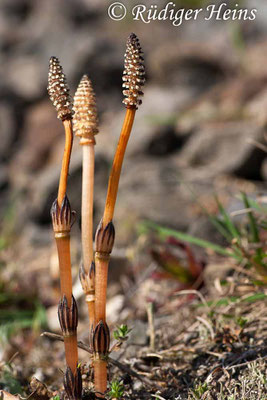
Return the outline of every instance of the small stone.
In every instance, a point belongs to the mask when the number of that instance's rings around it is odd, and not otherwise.
[[[61,333],[61,331],[58,319],[58,305],[54,305],[54,306],[49,307],[46,312],[47,320],[48,327],[51,332],[54,332]]]
[[[130,322],[127,324],[130,329],[132,325],[133,327],[133,328],[129,336],[128,342],[127,340],[128,345],[138,345],[143,346],[147,344],[147,338],[148,340],[147,333],[147,323],[145,323],[139,320],[138,320],[134,322],[134,324]]]
[[[138,380],[136,380],[133,385],[133,389],[136,390],[138,390],[142,388],[143,384],[143,383]]]
[[[108,316],[109,323],[116,323],[120,314],[119,314],[122,308],[124,301],[125,297],[122,295],[118,294],[110,299],[107,303],[106,312]]]

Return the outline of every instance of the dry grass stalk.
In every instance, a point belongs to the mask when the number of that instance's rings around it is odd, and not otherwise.
[[[51,57],[50,62],[48,80],[48,92],[51,100],[57,111],[58,118],[62,120],[65,130],[65,146],[60,177],[58,191],[58,197],[54,202],[51,209],[51,214],[58,254],[60,274],[61,298],[58,310],[59,318],[64,338],[66,358],[67,364],[71,369],[74,376],[76,373],[76,368],[78,360],[77,333],[77,328],[78,316],[76,303],[72,295],[72,280],[70,250],[70,240],[71,220],[72,214],[70,204],[66,194],[68,173],[73,139],[72,124],[72,101],[66,79],[59,61],[56,57]]]
[[[115,238],[115,230],[112,222],[117,196],[119,182],[122,165],[126,148],[133,124],[136,110],[141,103],[139,97],[143,95],[142,89],[145,79],[144,80],[145,71],[141,47],[138,39],[136,35],[132,33],[127,40],[125,58],[125,62],[123,76],[123,94],[125,98],[123,101],[126,107],[126,113],[115,155],[110,175],[105,207],[103,217],[98,227],[95,238],[96,251],[95,256],[95,293],[96,297],[95,304],[95,313],[96,323],[101,323],[106,324],[106,298],[108,271],[109,261]],[[106,374],[107,366],[106,361],[102,357],[101,362],[95,365],[95,389],[103,392],[106,387]]]
[[[74,108],[75,114],[73,122],[75,134],[80,137],[80,143],[83,147],[83,166],[82,189],[82,205],[81,209],[82,223],[82,241],[83,263],[80,269],[80,279],[85,295],[85,299],[88,305],[89,320],[90,326],[90,333],[95,325],[95,272],[93,246],[93,200],[94,178],[94,171],[95,157],[94,148],[95,142],[94,135],[98,133],[98,120],[95,96],[91,82],[85,74],[81,80],[74,97]]]

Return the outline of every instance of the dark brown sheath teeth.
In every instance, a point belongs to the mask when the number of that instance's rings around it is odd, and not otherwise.
[[[95,275],[95,264],[96,263],[92,262],[90,267],[89,274],[90,279],[94,279]]]
[[[75,377],[73,374],[70,368],[71,367],[67,367],[65,374],[64,373],[63,383],[65,391],[69,400],[81,400],[82,396],[82,383],[81,372],[80,367],[77,367]]]
[[[59,321],[63,336],[71,336],[75,334],[76,334],[78,322],[78,311],[76,302],[73,296],[72,297],[70,308],[68,305],[66,296],[64,295],[62,299],[60,301],[58,307],[58,315]]]
[[[115,236],[115,229],[113,224],[111,220],[104,228],[103,225],[102,219],[99,224],[96,232],[95,239],[96,252],[100,253],[109,254],[111,253],[114,244]]]
[[[93,347],[93,351],[96,357],[97,356],[101,357],[105,357],[107,356],[109,352],[110,340],[110,334],[109,329],[107,324],[101,320],[96,326],[94,330],[92,343]]]
[[[51,215],[53,227],[54,232],[61,232],[70,231],[72,222],[72,213],[70,203],[66,195],[65,196],[62,202],[61,207],[59,207],[57,199],[53,202],[50,213]]]
[[[81,267],[80,265],[79,272],[79,277],[81,284],[82,288],[85,293],[92,294],[94,293],[94,285],[95,269],[95,265],[93,261],[91,264],[91,266],[88,274],[86,272],[82,263]]]
[[[96,103],[95,94],[93,90],[92,84],[90,80],[87,75],[84,75],[81,80],[75,94],[74,99],[74,103],[73,108],[75,113],[73,120],[73,128],[76,135],[85,138],[90,138],[94,135],[98,133],[98,120]]]
[[[144,64],[143,53],[140,45],[139,40],[133,32],[129,37],[126,44],[126,49],[124,65],[123,78],[122,77],[123,83],[123,95],[126,97],[123,101],[127,108],[133,108],[137,109],[137,106],[143,102],[138,98],[143,95],[142,88],[145,82],[145,69]]]
[[[65,73],[64,75],[63,70],[57,57],[51,57],[50,60],[48,79],[48,93],[53,104],[57,111],[58,117],[60,119],[63,121],[67,119],[72,119],[73,112],[72,109],[72,99],[69,92],[69,88],[67,83]]]

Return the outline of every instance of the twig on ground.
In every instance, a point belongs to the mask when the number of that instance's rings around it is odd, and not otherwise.
[[[224,368],[227,370],[241,367],[246,366],[255,362],[261,361],[266,359],[267,357],[267,356],[263,356],[265,357],[260,357],[254,360],[245,362],[243,363],[231,366]]]
[[[158,394],[154,394],[156,395],[152,394],[151,396],[157,399],[162,400],[166,400],[166,399]]]
[[[254,360],[248,361],[247,361],[243,363],[232,365],[225,367],[226,370],[242,367],[250,364],[254,362],[265,360],[267,357],[267,356],[263,356],[265,357],[260,357]],[[241,359],[245,356],[244,355],[241,357],[238,358]]]
[[[146,379],[142,377],[136,372],[134,371],[129,367],[114,359],[110,357],[108,359],[110,363],[117,367],[122,371],[125,372],[141,381],[151,387],[151,383]],[[47,337],[53,340],[58,340],[63,342],[64,340],[63,336],[61,335],[48,332],[43,332],[40,337]],[[92,354],[92,352],[89,346],[84,343],[80,341],[78,341],[78,347],[83,350],[91,354]]]
[[[191,289],[193,290],[183,290],[176,293],[175,292],[175,296],[177,296],[189,294],[194,294],[198,296],[205,307],[207,307],[208,310],[212,309],[211,308],[208,304],[203,295],[199,291],[195,290]]]

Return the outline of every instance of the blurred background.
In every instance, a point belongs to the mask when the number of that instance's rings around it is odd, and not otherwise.
[[[213,193],[218,195],[229,212],[240,209],[240,201],[234,196],[242,190],[255,197],[266,194],[267,164],[266,160],[267,60],[267,5],[265,0],[225,1],[228,7],[257,8],[257,15],[255,21],[206,21],[200,17],[195,21],[186,21],[179,27],[173,26],[170,21],[153,21],[149,24],[133,20],[129,11],[122,21],[111,20],[106,12],[111,2],[92,0],[62,0],[44,1],[22,0],[0,0],[0,164],[1,266],[2,310],[7,309],[11,303],[20,301],[25,310],[28,304],[40,304],[32,309],[42,320],[42,310],[57,304],[57,259],[50,222],[50,206],[56,195],[64,143],[63,128],[47,95],[47,75],[50,56],[57,56],[60,60],[73,95],[84,72],[91,78],[96,92],[100,123],[100,132],[96,138],[95,228],[101,217],[104,205],[109,172],[125,112],[122,102],[121,80],[126,39],[131,32],[136,33],[143,49],[147,74],[143,102],[137,113],[123,168],[115,213],[116,243],[110,278],[124,274],[128,249],[136,243],[138,221],[149,220],[207,239],[220,242],[213,227],[208,223],[202,205],[212,213],[218,212]],[[68,194],[72,207],[77,213],[77,222],[73,228],[72,253],[75,277],[80,260],[80,203],[81,181],[81,150],[77,138],[74,142],[70,171]],[[176,9],[205,7],[212,2],[202,0],[176,0]],[[122,0],[128,11],[138,2]],[[18,336],[12,346],[21,346]],[[155,1],[159,8],[168,2]],[[53,323],[50,329],[57,329],[57,320]],[[147,6],[155,3],[144,1]]]

